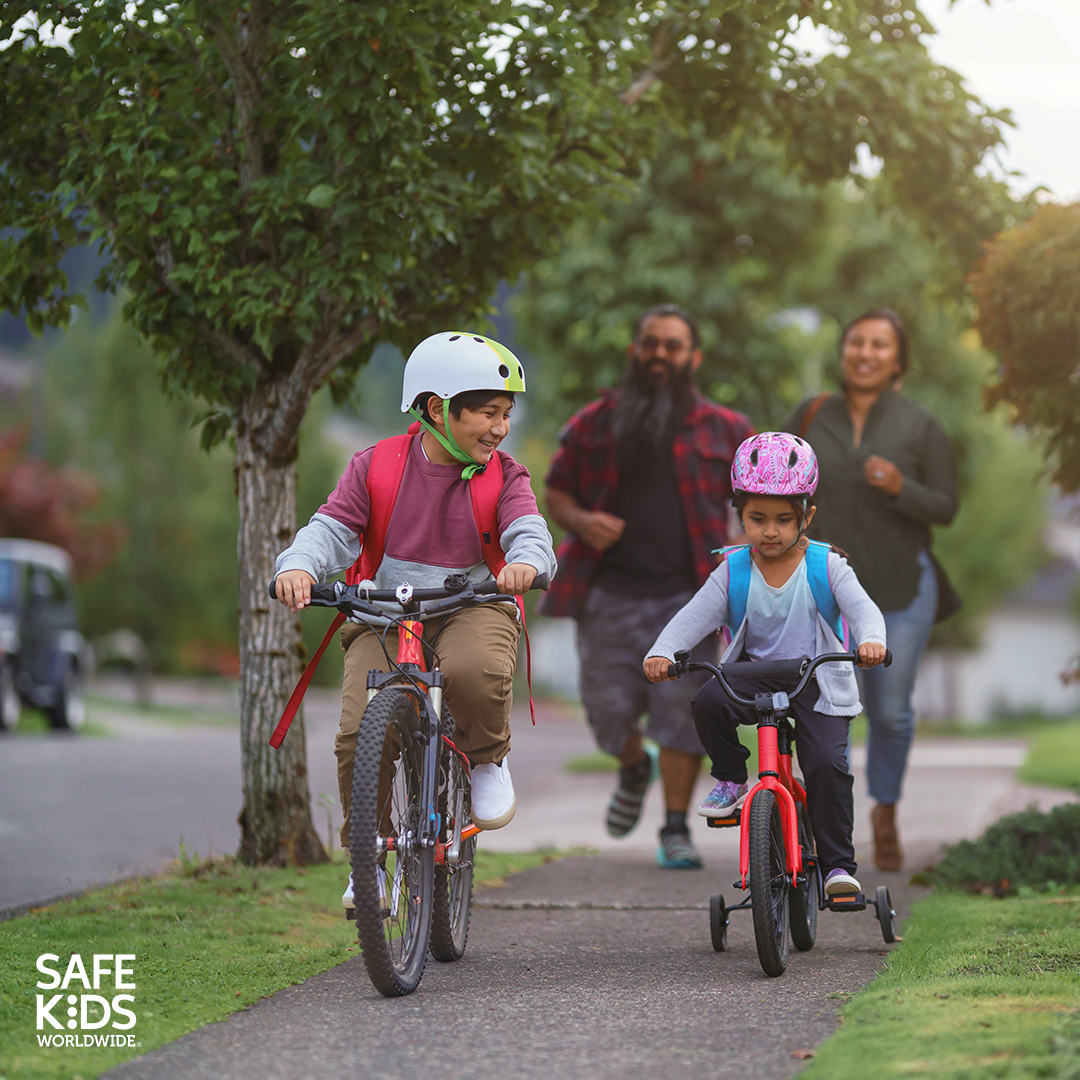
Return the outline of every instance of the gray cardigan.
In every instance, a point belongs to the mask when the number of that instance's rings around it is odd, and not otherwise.
[[[689,649],[724,625],[727,612],[729,569],[726,561],[715,569],[706,582],[684,607],[677,612],[663,629],[647,655],[673,659],[676,651]],[[860,645],[866,642],[886,643],[886,627],[881,612],[864,590],[844,557],[831,551],[826,558],[829,583],[842,615],[848,623],[852,641]],[[853,665],[845,663],[828,663],[818,668],[816,673],[820,694],[815,711],[828,715],[855,716],[862,710]],[[844,651],[843,644],[819,613],[815,637],[815,654]],[[722,662],[737,660],[743,653],[747,623],[745,618],[722,655]]]

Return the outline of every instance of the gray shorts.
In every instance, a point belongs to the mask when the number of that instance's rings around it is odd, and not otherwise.
[[[691,591],[664,598],[627,598],[591,587],[578,623],[578,648],[581,665],[581,691],[587,717],[599,748],[618,757],[633,732],[641,730],[642,716],[647,716],[643,733],[663,747],[693,754],[704,753],[692,719],[690,703],[698,689],[710,676],[698,673],[673,681],[651,684],[645,680],[641,667],[648,651],[667,622],[694,595]],[[719,654],[718,639],[712,634],[692,650],[692,659],[717,663]]]

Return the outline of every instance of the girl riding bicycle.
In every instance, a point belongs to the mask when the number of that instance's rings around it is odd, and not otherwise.
[[[276,561],[276,595],[292,612],[309,605],[312,585],[357,564],[363,540],[371,550],[377,536],[383,555],[362,583],[372,588],[441,588],[449,574],[464,574],[475,584],[495,578],[502,594],[522,595],[539,574],[553,575],[556,565],[550,533],[535,501],[527,469],[496,448],[506,437],[516,393],[525,391],[523,368],[514,354],[497,342],[471,333],[439,333],[418,344],[405,367],[401,410],[416,417],[405,454],[392,477],[372,475],[375,446],[356,454],[330,497]],[[430,645],[447,680],[445,701],[456,722],[454,743],[471,761],[473,823],[484,829],[499,829],[511,821],[517,804],[506,758],[510,748],[509,718],[521,620],[516,606],[497,601],[442,614],[426,623],[425,648]],[[341,840],[348,849],[350,790],[357,733],[367,700],[366,683],[368,670],[388,671],[393,661],[380,634],[388,621],[358,615],[341,633],[345,652],[341,724],[335,743],[343,818]],[[471,478],[487,469],[501,470],[490,531],[484,531],[481,502]],[[352,883],[342,898],[345,908],[353,907]],[[375,499],[383,508],[377,528],[372,512]]]
[[[642,666],[650,683],[666,679],[675,653],[691,647],[724,625],[732,635],[722,661],[794,659],[842,650],[842,616],[858,646],[861,667],[873,667],[885,659],[885,623],[842,554],[804,536],[814,517],[812,501],[818,478],[817,460],[810,445],[796,435],[769,432],[751,437],[740,445],[732,465],[733,504],[747,533],[748,546],[725,550],[725,559],[694,597],[667,623]],[[809,811],[828,896],[860,892],[853,843],[853,781],[847,759],[849,721],[862,710],[851,666],[829,663],[818,669],[816,681],[792,706],[797,752],[804,776]],[[751,710],[738,708],[712,679],[697,693],[692,706],[695,724],[712,764],[715,786],[697,810],[705,818],[732,817],[748,793],[746,761],[750,754],[737,737],[737,724],[758,722]],[[743,697],[791,688],[766,679],[729,680]]]

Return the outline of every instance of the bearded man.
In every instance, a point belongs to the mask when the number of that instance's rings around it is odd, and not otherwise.
[[[552,519],[567,532],[558,554],[560,571],[539,608],[545,615],[577,618],[583,704],[599,748],[619,758],[618,784],[607,809],[606,826],[610,836],[623,837],[637,824],[654,769],[642,735],[659,745],[658,761],[667,819],[660,832],[659,865],[666,868],[699,868],[703,863],[689,836],[687,815],[703,754],[689,706],[703,676],[648,685],[641,675],[641,662],[657,633],[703,583],[717,563],[713,552],[726,543],[731,463],[738,445],[754,431],[747,417],[709,401],[696,389],[694,377],[703,359],[695,319],[676,305],[667,304],[647,310],[639,319],[633,343],[628,348],[629,365],[620,390],[606,392],[573,416],[564,428],[546,480],[545,498]],[[693,659],[717,661],[717,639],[711,636],[694,649]]]

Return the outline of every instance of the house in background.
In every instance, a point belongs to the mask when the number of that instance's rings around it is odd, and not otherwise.
[[[921,719],[955,719],[977,724],[1003,716],[1038,715],[1055,716],[1080,714],[1080,683],[1064,684],[1059,676],[1080,652],[1080,622],[1077,603],[1080,596],[1080,500],[1055,500],[1045,542],[1053,560],[1041,568],[1026,585],[1005,596],[984,621],[980,647],[969,651],[931,650],[924,659],[915,685],[916,714]]]

